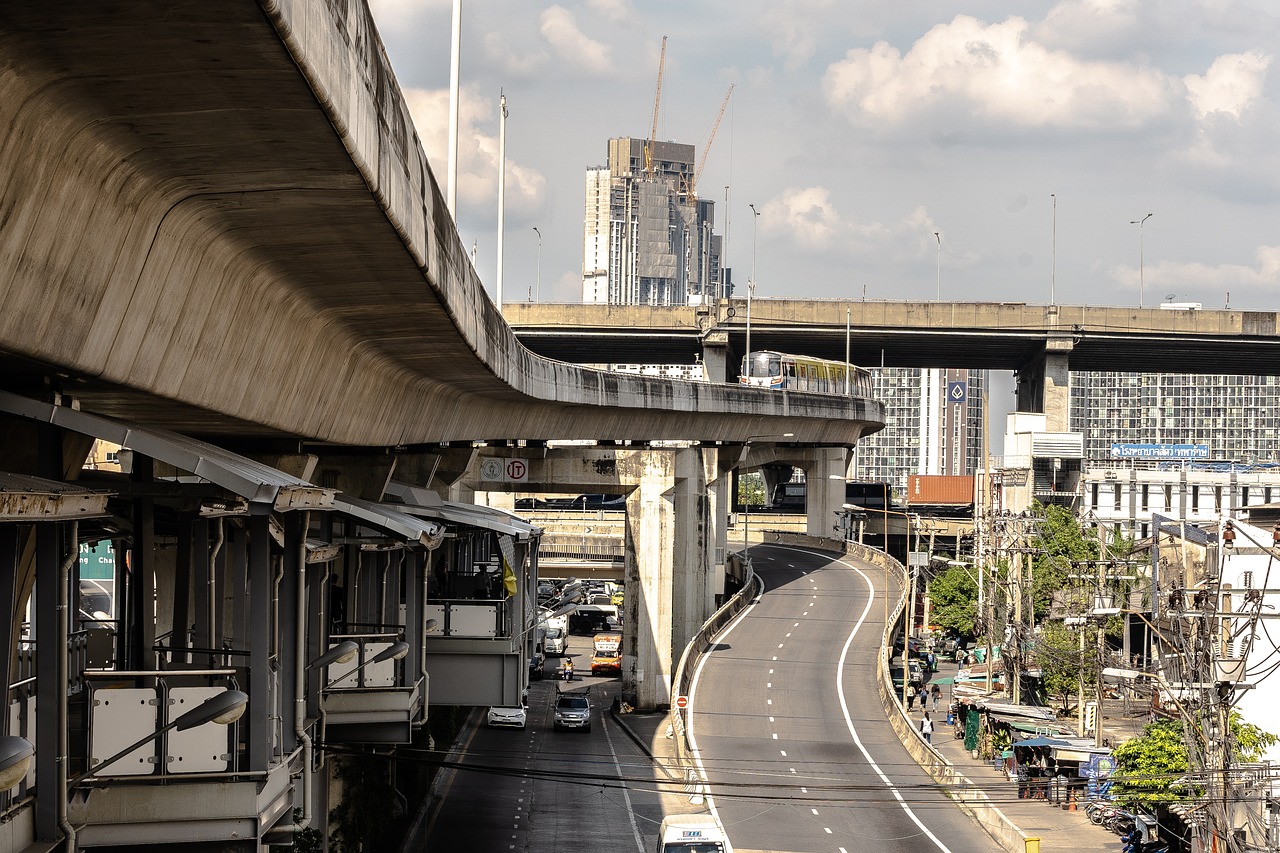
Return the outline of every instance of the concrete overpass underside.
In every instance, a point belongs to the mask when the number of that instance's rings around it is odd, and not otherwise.
[[[739,439],[752,433],[790,431],[800,440],[848,446],[883,418],[878,403],[613,376],[536,356],[520,345],[488,298],[458,238],[364,4],[339,0],[143,2],[104,6],[95,3],[9,4],[0,10],[0,42],[7,68],[0,80],[0,165],[8,177],[0,207],[0,384],[16,393],[73,395],[85,409],[200,435],[302,439],[361,446],[389,446],[480,438]]]

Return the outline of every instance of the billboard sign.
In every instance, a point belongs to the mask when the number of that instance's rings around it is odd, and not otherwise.
[[[1142,444],[1114,443],[1110,447],[1110,457],[1114,459],[1163,460],[1209,460],[1209,446],[1205,444],[1180,444],[1160,443]]]

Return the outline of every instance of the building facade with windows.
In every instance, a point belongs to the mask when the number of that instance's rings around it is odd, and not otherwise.
[[[1191,523],[1211,523],[1224,516],[1245,515],[1249,509],[1280,500],[1280,377],[1272,376],[1072,372],[1070,424],[1084,436],[1087,463],[1083,478],[1080,507],[1082,517],[1141,539],[1151,535],[1153,515]]]
[[[1109,458],[1113,443],[1207,445],[1210,460],[1251,464],[1280,461],[1280,376],[1152,374],[1128,373],[1072,372],[1070,398],[1070,428],[1085,435],[1085,457],[1097,463]]]
[[[727,277],[721,269],[721,237],[713,233],[714,202],[694,196],[694,146],[671,142],[659,142],[623,137],[609,140],[607,165],[589,168],[586,174],[584,216],[583,301],[588,303],[659,305],[707,304],[727,294],[722,283]]]
[[[987,371],[904,368],[872,369],[872,397],[884,403],[887,423],[882,431],[862,438],[854,449],[854,477],[861,482],[888,482],[900,495],[905,493],[908,476],[914,474],[965,476],[973,474],[980,469],[983,444],[983,408],[988,382]]]

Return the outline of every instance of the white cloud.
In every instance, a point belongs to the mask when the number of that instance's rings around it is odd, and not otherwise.
[[[778,197],[765,204],[760,211],[766,228],[788,234],[795,243],[812,248],[830,248],[846,228],[830,196],[830,192],[826,187],[788,188]]]
[[[588,0],[587,5],[608,20],[615,23],[624,23],[632,21],[636,18],[636,13],[629,0]]]
[[[433,10],[449,10],[451,15],[452,0],[369,0],[369,7],[376,20],[380,31],[386,33],[419,25],[423,17]]]
[[[607,75],[613,71],[609,48],[602,43],[592,39],[582,32],[572,12],[560,6],[552,6],[540,16],[539,33],[564,61],[581,68],[589,73]]]
[[[1191,104],[1202,118],[1216,112],[1229,114],[1239,120],[1243,112],[1262,95],[1266,73],[1271,59],[1260,52],[1254,51],[1245,53],[1218,56],[1204,75],[1188,75],[1183,78]]]
[[[785,237],[790,243],[807,251],[824,251],[846,259],[857,258],[908,263],[936,256],[938,238],[933,235],[941,230],[925,206],[917,207],[897,222],[858,222],[843,215],[836,206],[830,189],[819,185],[799,188],[788,188],[761,208],[760,226],[763,231]],[[950,268],[971,266],[979,257],[970,250],[946,246],[947,236],[942,234],[946,266]]]
[[[813,57],[821,36],[826,32],[837,10],[835,0],[776,0],[768,4],[762,19],[763,30],[776,56],[782,57],[787,68],[796,69]]]
[[[537,51],[522,53],[512,47],[499,32],[490,32],[485,34],[483,42],[486,60],[509,74],[525,76],[533,74],[546,64],[548,57],[544,51]]]
[[[1263,245],[1256,250],[1254,265],[1232,264],[1211,265],[1198,262],[1184,262],[1166,261],[1146,264],[1141,272],[1147,304],[1154,304],[1161,294],[1176,292],[1179,300],[1203,301],[1220,298],[1225,292],[1234,291],[1242,295],[1254,293],[1273,293],[1280,284],[1280,246]],[[1141,283],[1139,267],[1117,266],[1111,269],[1112,279],[1129,289],[1136,291]]]
[[[920,38],[905,55],[886,42],[877,42],[871,49],[851,49],[844,59],[829,66],[823,82],[828,104],[846,111],[853,121],[900,123],[931,110],[965,115],[978,127],[994,121],[1009,125],[1036,128],[1082,127],[1086,128],[1139,127],[1174,109],[1182,101],[1178,83],[1159,71],[1130,64],[1082,60],[1064,51],[1052,50],[1030,38],[1027,21],[1015,15],[998,24],[988,24],[961,14],[948,23],[937,25]]]
[[[1094,56],[1113,54],[1127,55],[1132,52],[1134,42],[1144,36],[1139,15],[1139,0],[1063,0],[1054,6],[1032,30],[1035,40],[1049,47],[1069,50],[1077,55]]]
[[[496,199],[498,163],[497,105],[495,100],[483,97],[477,84],[462,89],[459,106],[459,136],[458,195],[460,204],[488,203]],[[447,183],[449,94],[447,90],[408,89],[404,92],[409,111],[441,188]],[[506,168],[506,201],[509,209],[516,212],[534,209],[545,192],[546,179],[538,170],[516,163],[508,153]],[[481,127],[492,127],[494,132],[486,133]]]

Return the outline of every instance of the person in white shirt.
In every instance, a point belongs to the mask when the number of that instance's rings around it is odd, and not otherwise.
[[[931,744],[931,740],[933,731],[933,722],[928,711],[926,711],[920,724],[920,729],[925,741]]]

